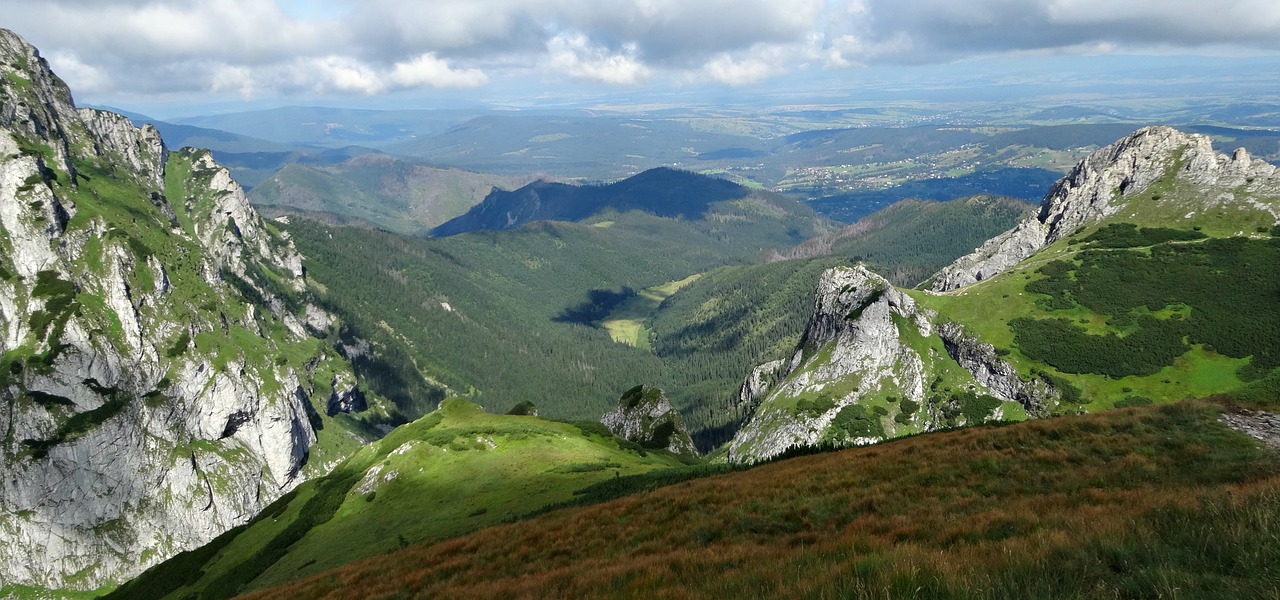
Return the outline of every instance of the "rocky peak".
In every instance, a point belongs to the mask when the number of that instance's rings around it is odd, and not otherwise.
[[[862,403],[867,398],[889,388],[906,398],[921,399],[924,393],[924,362],[931,357],[921,355],[906,343],[899,322],[916,336],[933,335],[933,315],[919,309],[913,299],[862,265],[825,270],[815,291],[814,312],[789,366],[776,370],[770,365],[762,365],[763,374],[753,372],[752,378],[782,377],[782,383],[768,387],[749,379],[743,387],[752,389],[750,402],[763,393],[764,397],[752,418],[729,444],[728,459],[732,462],[753,462],[773,457],[794,446],[807,446],[826,441],[834,443],[866,443],[883,437],[886,432],[847,435],[830,431],[832,423],[848,407]]]
[[[286,235],[272,228],[248,204],[241,189],[207,151],[186,149],[168,154],[155,128],[135,128],[121,115],[74,107],[70,94],[31,45],[0,29],[0,355],[0,470],[0,596],[16,585],[43,597],[71,590],[83,592],[122,581],[177,552],[194,548],[246,520],[322,467],[310,462],[325,410],[359,410],[363,403],[350,367],[325,341],[309,336],[303,320],[317,331],[332,326],[332,317],[304,301],[301,259]]]
[[[68,86],[53,72],[39,51],[13,32],[0,28],[0,127],[17,136],[27,150],[52,163],[46,165],[69,175],[69,183],[74,186],[78,181],[74,158],[84,159],[119,177],[135,180],[157,194],[163,192],[163,170],[167,152],[159,133],[151,124],[138,129],[124,116],[100,110],[76,107]],[[39,146],[46,146],[51,156],[42,156]]]
[[[802,346],[816,347],[834,339],[851,326],[856,326],[861,322],[858,318],[866,309],[882,299],[888,293],[901,302],[912,302],[908,298],[895,291],[891,283],[879,275],[859,264],[851,268],[830,269],[823,273],[815,292],[814,312],[802,339]]]
[[[100,159],[110,157],[115,164],[110,165],[117,175],[134,179],[156,194],[162,194],[164,187],[164,166],[169,154],[158,130],[151,123],[137,128],[126,116],[90,108],[78,108],[77,113],[81,122],[88,132],[92,145],[89,152]]]
[[[1187,134],[1166,126],[1153,126],[1141,129],[1085,158],[1065,177],[1059,180],[1045,197],[1038,212],[1009,231],[990,240],[971,254],[961,258],[934,276],[932,291],[952,290],[997,275],[1047,245],[1069,235],[1079,227],[1092,224],[1118,213],[1135,197],[1144,192],[1176,167],[1175,178],[1199,186],[1209,192],[1216,188],[1244,188],[1246,192],[1259,196],[1274,195],[1280,186],[1275,167],[1261,160],[1253,160],[1242,148],[1229,157],[1216,153],[1208,136]]]
[[[616,408],[603,416],[601,422],[617,435],[647,448],[664,449],[676,454],[697,456],[697,451],[688,432],[684,419],[672,405],[663,391],[658,388],[640,385],[629,390],[622,395]]]
[[[19,36],[6,29],[0,29],[0,122],[0,127],[37,139],[56,140],[70,138],[73,129],[65,118],[75,114],[72,96],[66,84],[51,71],[47,62],[36,49]],[[64,169],[69,170],[69,150],[64,143],[53,149]]]

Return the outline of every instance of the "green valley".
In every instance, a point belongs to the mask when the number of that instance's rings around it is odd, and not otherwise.
[[[873,218],[855,230],[833,236],[836,257],[748,264],[787,250],[793,227],[805,225],[794,216],[775,217],[731,204],[712,209],[735,219],[695,220],[659,217],[639,211],[608,211],[580,222],[537,222],[508,231],[476,232],[444,238],[423,239],[297,220],[285,227],[304,253],[315,294],[347,319],[346,340],[367,339],[401,369],[372,380],[373,390],[399,401],[401,422],[426,411],[402,386],[406,372],[418,374],[499,412],[525,400],[534,400],[546,416],[596,419],[620,393],[639,383],[658,385],[669,392],[705,451],[724,441],[746,414],[733,408],[739,385],[755,364],[788,356],[808,318],[812,288],[822,270],[860,255],[876,258],[887,269],[920,279],[1015,221],[1026,208],[1019,202],[991,198],[948,203],[910,203]],[[616,342],[608,326],[624,326],[635,347]],[[820,220],[809,225],[814,233],[827,226]]]

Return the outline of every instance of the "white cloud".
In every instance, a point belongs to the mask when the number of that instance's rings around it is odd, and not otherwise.
[[[391,85],[401,88],[411,88],[425,86],[441,88],[447,87],[468,88],[483,86],[489,80],[481,69],[454,69],[445,61],[439,58],[433,53],[426,53],[406,62],[396,63],[388,78]]]
[[[548,64],[552,71],[579,78],[611,84],[636,84],[644,81],[650,77],[650,69],[638,59],[636,44],[625,44],[620,52],[613,52],[602,46],[594,43],[582,33],[570,33],[557,35],[547,42]]]
[[[969,57],[1048,53],[1231,50],[1242,53],[1280,54],[1280,3],[1270,0],[908,0],[431,0],[324,0],[318,4],[287,0],[0,0],[4,24],[40,47],[73,89],[90,95],[116,92],[233,94],[243,97],[298,93],[367,95],[414,88],[472,88],[507,79],[566,76],[601,85],[665,84],[704,81],[743,86],[808,68],[836,69],[886,63],[941,63]]]
[[[66,80],[77,82],[76,92],[85,93],[92,93],[111,89],[111,79],[102,69],[85,63],[73,52],[62,50],[57,50],[45,56],[52,68]]]
[[[789,64],[803,57],[803,48],[796,48],[776,46],[762,46],[737,56],[727,53],[722,53],[713,57],[703,65],[702,73],[712,81],[733,86],[753,84],[786,72]]]

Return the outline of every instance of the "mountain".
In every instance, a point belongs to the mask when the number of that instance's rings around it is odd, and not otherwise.
[[[1268,375],[1280,365],[1280,318],[1269,308],[1280,287],[1273,274],[1280,265],[1280,178],[1275,167],[1240,150],[1228,157],[1214,152],[1209,138],[1162,127],[1141,129],[1086,158],[1051,190],[1036,213],[930,278],[928,292],[900,289],[863,266],[825,272],[814,299],[814,314],[790,362],[764,365],[746,385],[755,414],[729,445],[729,460],[750,462],[774,456],[793,446],[858,444],[945,427],[1168,401],[1223,392]]]
[[[322,478],[307,482],[271,506],[246,525],[225,534],[206,547],[180,555],[121,587],[106,598],[221,598],[294,580],[355,560],[425,542],[438,541],[544,510],[548,506],[571,502],[595,486],[680,467],[682,463],[668,452],[650,451],[615,437],[597,423],[570,424],[527,416],[493,415],[462,399],[448,399],[435,411],[363,448]]]
[[[357,373],[326,339],[339,324],[333,315],[310,302],[301,258],[288,236],[253,212],[240,187],[206,150],[168,151],[155,127],[135,127],[124,116],[75,106],[70,92],[34,48],[12,32],[0,30],[0,335],[1,462],[5,475],[0,485],[0,598],[80,594],[108,588],[177,552],[191,549],[242,523],[310,477],[321,474],[358,445],[361,418],[339,412],[382,404],[376,395],[361,404]]]
[[[1040,213],[939,273],[932,288],[936,291],[955,289],[999,273],[1042,248],[1085,227],[1114,216],[1123,221],[1122,209],[1131,211],[1126,221],[1144,225],[1196,226],[1218,235],[1243,235],[1255,225],[1266,224],[1267,217],[1280,221],[1280,210],[1270,201],[1279,195],[1275,165],[1252,160],[1246,150],[1237,150],[1230,158],[1215,152],[1208,137],[1187,135],[1167,127],[1145,128],[1090,156],[1056,184],[1043,201]],[[1152,187],[1149,197],[1138,196]]]
[[[424,234],[432,228],[460,215],[489,195],[496,187],[516,187],[529,183],[530,177],[499,176],[470,172],[455,168],[434,167],[381,154],[367,154],[327,166],[296,164],[287,165],[252,189],[248,197],[254,206],[268,216],[297,215],[338,224],[350,224],[380,228],[409,235]]]
[[[662,166],[611,184],[600,186],[584,186],[538,181],[514,191],[496,190],[466,213],[432,230],[434,236],[448,236],[470,231],[512,229],[533,221],[544,220],[579,221],[607,212],[644,211],[661,217],[691,220],[736,220],[785,217],[814,218],[813,211],[799,203],[779,196],[752,190],[732,182]]]
[[[695,116],[680,118],[572,110],[554,114],[539,113],[491,114],[478,116],[440,132],[385,147],[388,152],[417,157],[438,164],[451,164],[478,171],[511,174],[542,172],[558,177],[610,180],[664,165],[680,165],[697,159],[701,153],[721,151],[727,148],[760,148],[760,140],[750,135],[718,131],[712,120]],[[739,125],[730,120],[729,128]]]

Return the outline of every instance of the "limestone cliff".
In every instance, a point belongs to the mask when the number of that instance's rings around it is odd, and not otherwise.
[[[911,295],[890,285],[888,281],[860,265],[830,269],[823,274],[815,292],[814,312],[797,351],[788,365],[763,364],[742,385],[743,402],[758,405],[753,416],[729,443],[727,457],[730,462],[749,463],[771,458],[793,447],[858,445],[913,433],[1024,414],[1032,416],[1046,415],[1060,408],[1061,393],[1039,377],[1025,378],[991,346],[966,333],[962,325],[941,320],[936,311],[921,306]],[[780,378],[779,384],[765,385],[768,378]]]
[[[1196,134],[1187,134],[1166,126],[1155,126],[1142,129],[1094,153],[1081,162],[1065,177],[1058,181],[1045,197],[1038,213],[937,273],[932,279],[933,291],[953,290],[999,274],[1046,246],[1069,235],[1082,226],[1090,225],[1117,214],[1158,183],[1173,185],[1180,181],[1196,187],[1201,194],[1189,204],[1185,195],[1170,194],[1152,198],[1153,202],[1165,204],[1164,210],[1185,209],[1187,219],[1198,212],[1226,205],[1246,205],[1269,212],[1280,222],[1280,210],[1259,200],[1280,196],[1280,179],[1276,167],[1262,160],[1252,160],[1245,150],[1239,149],[1229,157],[1216,152],[1209,137]]]
[[[617,407],[603,416],[601,422],[615,434],[647,448],[668,450],[673,453],[694,456],[698,454],[689,434],[683,417],[671,404],[669,399],[661,389],[645,386],[636,386],[623,394]]]
[[[0,459],[6,476],[0,482],[0,597],[40,590],[93,590],[119,582],[176,553],[197,546],[248,519],[317,469],[307,463],[322,420],[314,407],[356,408],[351,369],[326,343],[307,334],[332,324],[332,317],[304,302],[301,259],[286,236],[262,220],[248,204],[241,189],[205,150],[167,151],[154,127],[135,128],[123,116],[74,106],[70,92],[35,49],[13,33],[0,29],[0,354]]]
[[[931,358],[905,344],[899,327],[911,328],[917,336],[930,335],[934,326],[928,315],[918,312],[914,301],[879,276],[861,267],[830,269],[823,274],[815,295],[814,311],[796,355],[784,369],[784,380],[767,391],[754,415],[730,443],[728,455],[731,462],[753,462],[771,457],[791,447],[814,445],[827,436],[836,417],[851,406],[859,406],[864,397],[890,389],[903,396],[918,398],[924,395],[924,361]],[[886,435],[875,416],[876,425],[840,438],[853,443],[878,440]],[[760,389],[759,375],[755,372],[743,389]]]

